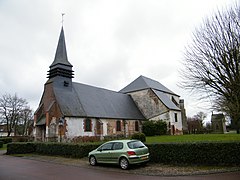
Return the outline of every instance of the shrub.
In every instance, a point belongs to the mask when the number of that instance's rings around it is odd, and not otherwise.
[[[155,135],[166,135],[167,131],[167,123],[165,121],[159,120],[160,121],[156,121],[155,124]]]
[[[144,142],[146,141],[146,137],[144,133],[136,133],[132,135],[131,138],[132,139],[136,139],[141,141]]]
[[[0,141],[3,141],[4,144],[7,144],[12,142],[13,141],[11,137],[3,137],[5,138],[0,138]]]
[[[0,148],[4,147],[3,146],[3,141],[0,141]]]
[[[34,153],[36,151],[36,147],[37,143],[32,143],[26,142],[28,143],[24,142],[25,143],[21,142],[14,142],[16,143],[11,143],[7,144],[7,154],[19,154]]]
[[[165,135],[167,132],[167,123],[164,121],[160,120],[158,121],[147,121],[143,123],[142,129],[143,133],[147,136],[161,135]]]
[[[29,140],[28,141],[28,136],[14,136],[13,139],[14,142],[28,142]]]
[[[173,143],[151,144],[145,144],[149,148],[150,156],[150,161],[155,163],[176,164],[216,165],[240,165],[240,155],[239,157],[240,142],[210,142],[204,143]],[[86,143],[82,144],[52,143],[11,143],[7,145],[7,154],[13,154],[36,153],[45,155],[62,156],[66,157],[79,158],[86,157],[90,151],[97,148],[101,143]]]
[[[7,154],[18,154],[35,153],[45,155],[59,156],[75,158],[82,158],[87,156],[90,151],[97,148],[100,144],[86,144],[88,143],[81,144],[61,143],[12,143],[7,145]]]
[[[41,154],[48,155],[69,157],[74,158],[82,158],[87,156],[90,151],[97,148],[100,144],[86,144],[88,143],[80,144],[62,143],[38,143],[36,147],[36,153]]]
[[[104,136],[104,141],[118,140],[122,139],[126,139],[126,137],[122,134],[118,134],[116,135]]]
[[[153,144],[146,144],[148,147],[150,152],[150,156],[151,161],[156,163],[177,164],[189,164],[212,165],[240,165],[240,156],[238,156],[240,147],[240,142],[219,143],[217,142],[215,143],[175,143]]]
[[[70,141],[74,143],[79,143],[92,142],[96,142],[100,141],[100,136],[77,136],[79,137],[75,137]]]

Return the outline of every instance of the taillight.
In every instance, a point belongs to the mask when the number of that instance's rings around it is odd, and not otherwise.
[[[129,156],[135,155],[137,154],[133,151],[127,151],[127,152]]]

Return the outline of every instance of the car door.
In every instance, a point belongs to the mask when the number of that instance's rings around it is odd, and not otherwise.
[[[111,153],[112,161],[114,163],[118,163],[119,158],[123,152],[123,143],[121,142],[114,142],[113,145],[112,149],[113,149]]]
[[[111,155],[113,143],[111,142],[112,143],[107,143],[101,146],[97,151],[98,152],[96,156],[98,162],[101,163],[106,163],[111,162]]]

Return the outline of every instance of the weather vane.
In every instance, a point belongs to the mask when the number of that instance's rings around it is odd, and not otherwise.
[[[63,15],[64,17],[65,13],[62,13],[62,19],[61,23],[62,21],[62,27],[63,25],[64,19]]]

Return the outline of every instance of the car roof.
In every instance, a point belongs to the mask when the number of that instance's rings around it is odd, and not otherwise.
[[[126,143],[134,141],[138,141],[140,140],[136,140],[132,139],[133,140],[127,139],[123,139],[125,140],[112,140],[105,143],[114,142],[121,142]]]

